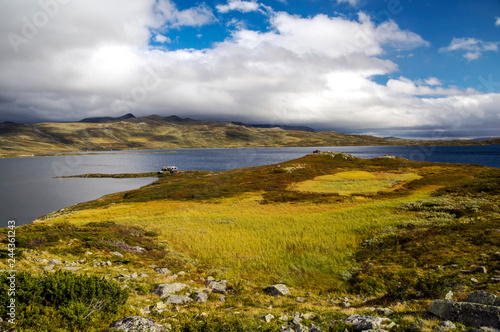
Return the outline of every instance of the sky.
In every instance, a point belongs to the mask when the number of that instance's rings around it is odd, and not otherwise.
[[[23,123],[48,121],[63,122],[98,116],[118,116],[129,113],[139,116],[155,114],[165,116],[174,115],[201,120],[238,121],[255,124],[307,125],[315,129],[374,135],[439,139],[493,137],[500,137],[500,0],[209,0],[203,1],[175,0],[1,0],[0,5],[0,120]]]

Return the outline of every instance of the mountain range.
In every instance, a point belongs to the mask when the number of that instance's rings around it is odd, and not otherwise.
[[[344,134],[332,131],[315,132],[312,128],[301,126],[255,125],[233,122],[200,121],[176,116],[163,116],[155,115],[136,117],[130,113],[120,117],[101,117],[87,118],[77,122],[61,123],[49,122],[29,124],[0,123],[0,157],[11,157],[58,152],[95,151],[142,149],[219,148],[254,147],[280,147],[378,145],[460,145],[499,144],[500,139],[477,141],[428,141],[391,138],[381,138],[373,136]]]

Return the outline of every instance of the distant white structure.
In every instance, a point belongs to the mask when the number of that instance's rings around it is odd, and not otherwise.
[[[178,173],[178,170],[176,166],[164,166],[162,169],[163,172],[171,172],[169,173],[174,174]]]

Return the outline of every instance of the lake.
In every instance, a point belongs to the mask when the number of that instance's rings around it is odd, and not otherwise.
[[[41,216],[68,206],[98,198],[107,194],[134,189],[151,183],[157,178],[123,179],[55,178],[56,176],[75,175],[89,173],[133,173],[159,171],[163,165],[175,165],[181,170],[199,170],[218,171],[277,163],[301,157],[316,149],[349,153],[361,158],[371,158],[382,155],[391,154],[412,160],[457,163],[471,163],[500,168],[500,144],[487,146],[431,147],[379,146],[274,148],[191,149],[173,150],[170,154],[164,150],[103,152],[84,155],[54,156],[25,158],[10,158],[0,159],[0,227],[7,227],[7,220],[16,220],[17,225],[27,224]]]

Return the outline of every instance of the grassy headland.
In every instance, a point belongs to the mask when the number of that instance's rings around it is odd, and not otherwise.
[[[56,309],[51,314],[64,316],[67,322],[96,331],[103,330],[115,319],[128,315],[146,315],[161,323],[171,323],[174,330],[190,331],[245,330],[277,331],[282,323],[277,318],[269,323],[261,322],[260,317],[269,313],[277,317],[287,314],[311,312],[315,314],[314,324],[331,331],[343,330],[344,326],[325,323],[351,313],[371,313],[371,306],[390,306],[395,312],[389,315],[400,326],[396,331],[420,326],[420,330],[431,330],[438,322],[425,313],[430,300],[442,297],[451,289],[459,300],[472,291],[482,289],[499,294],[500,284],[488,282],[500,268],[498,256],[500,248],[500,170],[481,166],[414,162],[403,159],[379,158],[364,160],[344,154],[317,153],[279,164],[218,172],[190,171],[162,177],[150,185],[129,192],[113,194],[48,215],[33,224],[17,228],[16,244],[23,253],[18,268],[38,277],[48,260],[56,258],[82,268],[74,274],[103,276],[110,279],[118,275],[146,274],[139,278],[123,277],[116,278],[129,294],[127,302],[107,315],[101,315],[102,311],[65,316]],[[215,293],[210,295],[208,302],[185,305],[175,310],[143,310],[162,300],[151,292],[154,286],[174,279],[156,273],[151,266],[167,267],[176,275],[175,280],[189,285],[192,291],[206,288],[205,280],[209,277],[228,280],[228,293],[223,303]],[[290,288],[292,296],[276,298],[263,294],[263,287],[282,282]],[[350,296],[351,308],[342,304],[341,296]],[[485,266],[486,272],[472,273],[477,266]],[[22,309],[27,316],[36,305]]]

